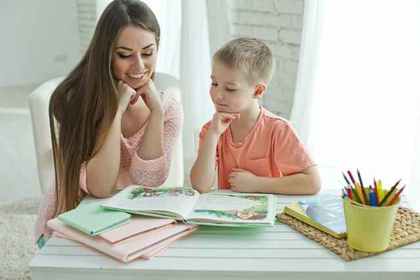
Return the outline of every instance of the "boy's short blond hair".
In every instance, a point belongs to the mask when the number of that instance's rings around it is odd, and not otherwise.
[[[214,54],[213,59],[223,63],[227,66],[242,71],[251,82],[257,82],[262,79],[268,85],[271,80],[275,66],[271,50],[267,45],[258,39],[241,37],[242,38],[237,38],[230,41],[223,46]]]

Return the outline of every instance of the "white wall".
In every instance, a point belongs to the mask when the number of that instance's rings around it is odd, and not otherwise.
[[[79,27],[80,49],[80,53],[83,55],[86,51],[88,47],[93,36],[97,20],[100,14],[106,6],[111,0],[76,0],[77,12]]]
[[[12,201],[28,197],[35,197],[40,195],[40,187],[37,173],[35,152],[32,133],[32,129],[30,115],[28,111],[20,109],[0,109],[0,179],[0,202]]]
[[[54,77],[67,74],[80,59],[80,42],[76,0],[0,0],[0,159],[0,202],[17,200],[26,197],[40,196],[40,192],[36,164],[31,122],[27,101],[27,97],[35,86]]]
[[[56,76],[66,74],[78,62],[80,55],[80,43],[77,18],[76,1],[38,0],[1,0],[0,5],[0,87],[27,84],[34,84],[42,82]]]

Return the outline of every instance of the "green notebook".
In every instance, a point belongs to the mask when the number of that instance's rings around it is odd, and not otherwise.
[[[106,209],[102,207],[96,203],[81,205],[74,209],[64,213],[58,216],[58,219],[67,225],[72,227],[80,231],[89,235],[94,236],[104,232],[115,228],[127,222],[131,215],[127,213],[123,212]]]

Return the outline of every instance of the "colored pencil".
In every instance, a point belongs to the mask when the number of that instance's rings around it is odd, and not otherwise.
[[[363,194],[360,189],[360,185],[359,187],[355,180],[351,172],[350,171],[349,169],[347,172],[355,188],[355,192],[359,194],[357,196],[359,197],[360,203],[365,204],[366,199],[365,201]]]
[[[399,183],[400,183],[401,179],[397,181],[386,194],[384,197],[378,205],[379,206],[383,206],[383,205],[386,201],[391,195],[394,191]]]
[[[349,181],[343,171],[342,174],[345,180],[348,185],[351,185],[350,181]]]
[[[351,188],[345,188],[347,192],[349,198],[352,199],[353,199],[352,195],[352,191]]]
[[[381,180],[379,179],[377,184],[378,188],[377,190],[378,194],[378,203],[381,199],[382,201],[382,199],[384,195],[383,187],[382,187],[383,185]]]
[[[357,168],[357,173],[358,177],[361,187],[362,193],[364,198],[367,203],[369,202],[369,197],[366,193],[365,190],[361,176],[361,175],[358,169]]]
[[[350,182],[346,176],[344,172],[342,172],[342,174],[345,180],[348,185],[348,188],[349,186],[351,193],[354,195],[354,199],[352,195],[351,199],[352,199],[359,203],[361,203],[361,200],[356,190],[355,190]]]
[[[369,201],[371,206],[377,206],[376,194],[375,193],[372,187],[370,185],[369,187]]]
[[[342,189],[342,198],[344,199],[347,195],[344,189]]]
[[[388,206],[393,205],[400,195],[403,190],[404,190],[405,186],[405,184],[394,196],[390,202],[386,204],[388,205],[385,206]]]
[[[349,176],[354,186],[356,186],[356,183],[352,174],[349,169],[347,172],[347,173]]]
[[[349,180],[348,178],[347,180],[346,174],[343,173],[345,172],[341,172],[341,174],[343,174],[344,179],[346,182],[348,186],[349,187],[352,194],[352,197],[349,197],[359,203],[362,201],[360,199],[359,196],[356,191],[351,184]],[[353,197],[354,194],[354,199]]]
[[[357,173],[359,181],[361,186],[364,187],[360,172],[359,171],[357,168]]]
[[[378,186],[376,181],[374,177],[373,181],[374,183],[374,190],[376,198],[376,199],[377,204],[380,200],[379,194],[378,191]]]

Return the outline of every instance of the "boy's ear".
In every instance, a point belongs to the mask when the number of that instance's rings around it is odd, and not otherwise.
[[[257,98],[261,98],[265,92],[267,87],[265,83],[258,83],[255,88],[254,96]]]

